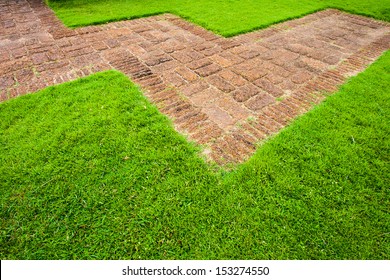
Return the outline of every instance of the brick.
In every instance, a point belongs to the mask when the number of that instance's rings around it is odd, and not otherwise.
[[[208,88],[209,87],[208,83],[202,80],[199,80],[183,87],[181,91],[187,96],[191,96],[192,95],[200,92]]]
[[[261,68],[254,68],[256,69],[248,70],[232,70],[234,71],[249,81],[252,82],[258,79],[267,75],[267,71]]]
[[[38,54],[33,54],[31,57],[34,64],[38,65],[49,61],[49,60],[48,56],[44,53],[36,53]]]
[[[208,59],[203,59],[199,60],[196,60],[193,62],[187,65],[191,70],[195,70],[209,65],[212,64],[212,61]]]
[[[281,89],[273,84],[269,81],[265,79],[260,79],[255,82],[256,85],[264,90],[270,94],[275,97],[279,97],[283,95],[284,93]]]
[[[220,53],[219,55],[224,58],[232,62],[233,66],[234,65],[238,64],[244,61],[244,59],[240,57],[239,56],[229,52],[222,52],[224,53]]]
[[[198,52],[191,50],[187,50],[186,54],[194,60],[199,60],[205,57],[204,55]]]
[[[169,73],[163,74],[164,82],[165,80],[166,84],[170,84],[174,86],[179,87],[186,84],[185,80],[178,74],[174,72],[173,73]]]
[[[149,66],[155,66],[159,64],[167,62],[172,60],[172,58],[167,55],[162,55],[164,56],[152,57],[148,58],[150,59],[145,60],[145,63]]]
[[[5,89],[11,87],[15,82],[13,77],[2,76],[2,78],[0,75],[0,89]]]
[[[172,60],[170,61],[169,61],[156,65],[152,67],[153,69],[156,73],[166,71],[168,70],[177,68],[180,64],[179,62]]]
[[[207,80],[209,83],[213,85],[220,90],[227,93],[232,91],[236,88],[235,87],[231,85],[228,81],[219,75],[213,75],[209,77],[208,76]]]
[[[312,80],[313,75],[310,73],[306,71],[299,71],[299,72],[295,74],[291,77],[291,81],[297,84],[302,84],[308,82],[311,78]]]
[[[266,77],[271,83],[275,84],[279,84],[286,80],[285,78],[281,76],[276,73],[269,73]]]
[[[295,90],[297,89],[298,85],[294,83],[290,80],[289,79],[285,79],[279,84],[277,85],[284,91],[288,93],[290,93]]]
[[[189,63],[193,61],[193,59],[185,53],[183,52],[174,52],[176,53],[172,53],[171,56],[175,59],[179,61],[179,62],[184,64]]]
[[[212,63],[212,64],[204,66],[204,67],[196,69],[195,72],[202,77],[206,77],[216,73],[223,69],[215,63]]]
[[[207,57],[210,56],[221,53],[222,49],[220,46],[215,46],[215,47],[207,49],[200,51],[201,53]]]
[[[202,108],[202,112],[206,114],[209,118],[212,121],[217,124],[220,128],[224,130],[229,128],[235,124],[234,119],[225,111],[220,108],[214,104],[211,104],[210,106]]]
[[[245,104],[246,107],[251,110],[255,111],[259,111],[265,107],[276,102],[274,97],[269,95],[269,94],[264,93],[260,93],[255,96],[247,101]]]
[[[240,53],[239,56],[245,59],[251,59],[260,55],[260,52],[256,50],[247,50],[245,51]]]
[[[234,61],[233,63],[232,61],[221,56],[217,54],[212,56],[211,55],[210,59],[222,67],[228,67],[234,65]]]
[[[92,43],[92,46],[95,50],[99,51],[103,50],[108,49],[108,45],[104,42],[102,41],[99,41]]]
[[[341,57],[337,55],[331,55],[326,57],[323,59],[323,63],[324,62],[330,65],[336,65],[339,61],[340,63]]]
[[[254,96],[261,92],[260,89],[253,85],[249,84],[239,88],[232,93],[233,98],[237,101],[240,102],[244,102],[246,101],[253,96]]]
[[[28,53],[26,48],[19,48],[11,50],[11,54],[13,57],[14,58],[20,58],[27,55]]]
[[[204,90],[203,91],[194,93],[190,98],[191,102],[196,106],[203,107],[207,104],[213,103],[215,100],[220,98],[223,97],[223,93],[222,93],[218,90],[214,88],[208,88]]]
[[[224,110],[230,114],[230,116],[234,118],[235,123],[240,120],[245,119],[249,117],[251,113],[246,109],[235,102],[235,100],[229,96],[224,96],[220,98],[214,103]]]
[[[183,77],[186,81],[191,82],[192,82],[198,79],[198,77],[194,72],[183,66],[176,69],[176,72]]]
[[[222,78],[228,81],[234,86],[236,86],[236,87],[245,85],[247,82],[246,80],[239,75],[235,73],[230,70],[224,69],[219,74]]]

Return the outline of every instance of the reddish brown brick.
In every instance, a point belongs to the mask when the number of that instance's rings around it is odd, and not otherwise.
[[[253,111],[259,111],[265,107],[275,102],[275,98],[265,93],[260,93],[250,99],[245,103],[246,107]]]
[[[176,72],[183,77],[186,81],[191,82],[192,82],[198,79],[198,76],[192,71],[185,67],[180,67],[176,69]]]
[[[215,104],[226,111],[227,112],[234,118],[236,123],[239,119],[240,120],[248,118],[251,114],[251,112],[245,108],[237,104],[234,99],[229,96],[224,96],[216,100]]]
[[[211,61],[212,60],[216,63],[222,67],[228,67],[233,65],[235,63],[230,60],[223,57],[217,54],[210,57]]]
[[[189,69],[194,70],[207,66],[213,63],[210,59],[204,58],[206,59],[196,60],[191,63],[190,63],[187,65]]]
[[[234,125],[235,121],[228,113],[220,108],[214,104],[209,105],[211,106],[205,107],[202,110],[203,114],[204,113],[208,116],[210,120],[217,124],[220,128],[224,130],[228,129]]]
[[[34,64],[38,65],[49,61],[49,60],[48,56],[44,53],[36,53],[38,54],[33,54],[31,57]]]
[[[216,87],[220,90],[227,93],[232,91],[236,88],[230,84],[227,80],[223,78],[219,75],[213,75],[207,78],[207,80],[208,82]]]
[[[295,74],[291,77],[291,81],[297,84],[302,84],[308,82],[311,78],[312,80],[313,75],[310,73],[306,71],[299,71],[299,72]]]
[[[206,104],[209,104],[214,102],[214,101],[223,97],[223,93],[216,89],[211,87],[212,88],[208,88],[200,92],[197,92],[192,95],[191,96],[191,101],[195,106],[202,107],[206,106]]]
[[[281,89],[273,84],[269,81],[265,79],[260,79],[256,81],[255,84],[270,94],[275,97],[279,97],[283,95],[284,93]]]
[[[221,67],[214,63],[207,65],[201,68],[196,69],[195,72],[202,77],[206,77],[216,73],[222,70],[222,68]]]
[[[200,81],[195,81],[195,82],[185,86],[186,87],[183,87],[181,91],[187,96],[191,96],[192,95],[200,92],[208,88],[209,86],[209,84],[203,80],[198,80]]]
[[[245,79],[230,70],[224,69],[226,70],[222,70],[219,74],[222,78],[228,81],[234,86],[236,86],[236,87],[245,85],[247,82]]]
[[[253,85],[249,84],[241,87],[234,91],[232,95],[237,102],[244,102],[246,101],[253,96],[257,95],[260,91],[261,90],[257,87]]]
[[[192,58],[183,52],[174,52],[176,53],[172,53],[171,56],[175,59],[179,61],[179,62],[184,64],[192,62],[193,60]]]

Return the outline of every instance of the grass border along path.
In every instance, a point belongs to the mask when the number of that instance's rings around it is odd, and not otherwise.
[[[197,154],[197,148],[175,132],[167,118],[160,114],[156,108],[149,104],[136,87],[122,74],[111,71],[54,87],[0,104],[0,183],[2,194],[0,198],[0,255],[1,259],[299,259],[388,259],[390,252],[389,150],[390,52],[363,72],[343,86],[341,90],[261,146],[251,160],[230,172],[221,170],[215,173]]]
[[[69,27],[76,27],[142,17],[169,12],[178,15],[218,34],[228,37],[266,27],[279,22],[299,17],[328,8],[334,8],[357,14],[373,17],[380,20],[390,21],[390,0],[303,0],[299,1],[291,0],[212,0],[200,0],[196,1],[180,0],[163,1],[159,0],[145,0],[141,1],[129,0],[118,1],[114,0],[72,0],[68,1],[54,0],[45,0],[60,19]]]

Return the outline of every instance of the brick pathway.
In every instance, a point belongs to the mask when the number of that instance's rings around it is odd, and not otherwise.
[[[333,92],[349,77],[363,70],[390,46],[390,24],[334,10],[327,10],[261,30],[229,39],[223,38],[170,14],[73,30],[66,28],[40,0],[8,0],[0,2],[0,101],[11,98],[100,71],[115,68],[124,73],[141,86],[148,98],[173,120],[176,129],[198,143],[205,145],[205,154],[220,164],[243,161],[254,152],[256,143],[281,129],[292,119],[310,109],[313,103],[318,103],[325,97],[327,92]]]

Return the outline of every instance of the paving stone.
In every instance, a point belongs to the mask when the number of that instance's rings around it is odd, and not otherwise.
[[[209,84],[203,80],[198,80],[193,83],[189,84],[184,87],[183,87],[181,91],[187,96],[191,96],[192,95],[200,92],[208,88],[209,88]]]
[[[230,60],[223,57],[218,54],[211,56],[210,59],[222,67],[228,67],[233,65],[235,63]]]
[[[232,91],[236,88],[232,85],[225,79],[219,75],[213,75],[209,77],[208,76],[207,80],[209,83],[213,85],[220,90],[227,93]]]
[[[265,107],[275,102],[275,98],[274,97],[269,95],[270,94],[263,93],[259,93],[261,94],[258,94],[249,100],[245,103],[246,107],[253,111],[259,111]]]
[[[224,96],[215,101],[215,105],[216,104],[227,112],[234,118],[236,122],[240,120],[248,118],[251,114],[251,112],[245,108],[241,106],[239,106],[235,100],[229,96]]]
[[[253,69],[248,70],[244,69],[233,69],[234,73],[235,72],[250,82],[252,82],[260,78],[265,76],[268,72],[265,69],[261,68],[255,68]]]
[[[207,65],[203,67],[196,69],[195,72],[202,77],[206,77],[216,73],[222,70],[222,68],[218,65],[214,63]]]
[[[194,60],[189,56],[185,54],[187,53],[181,52],[174,52],[176,53],[172,53],[171,56],[175,59],[179,61],[179,62],[184,64],[192,62]]]
[[[216,100],[221,98],[225,95],[222,92],[216,89],[211,87],[199,92],[197,92],[191,96],[191,101],[195,106],[199,107],[203,107],[207,105],[208,104],[212,103]]]
[[[257,95],[260,91],[261,90],[257,87],[251,84],[249,84],[241,87],[234,91],[232,95],[237,102],[244,102],[246,101],[253,96]]]
[[[179,87],[185,85],[186,83],[186,82],[180,75],[175,72],[169,72],[164,74],[163,73],[163,78],[166,83],[166,84],[176,86],[174,87]]]
[[[178,67],[175,71],[185,79],[186,81],[191,82],[192,82],[198,79],[198,77],[195,73],[184,66]]]
[[[196,60],[193,62],[187,65],[191,70],[195,70],[209,65],[213,63],[210,59],[205,58],[205,59]]]
[[[291,77],[291,81],[297,84],[302,84],[309,81],[313,76],[312,74],[307,71],[300,71],[296,73]]]
[[[32,60],[35,65],[39,65],[41,64],[49,61],[49,57],[44,53],[36,53],[38,54],[33,54],[32,56]]]
[[[230,128],[235,124],[235,120],[225,111],[221,109],[221,108],[214,104],[211,104],[210,106],[202,108],[202,112],[203,112],[215,123],[222,129],[226,131],[226,130]]]
[[[223,69],[219,74],[221,77],[229,82],[234,86],[238,87],[247,84],[247,81],[239,75],[235,73],[230,70],[226,69]]]
[[[269,93],[271,95],[275,97],[279,97],[283,95],[284,93],[281,89],[266,79],[264,78],[262,79],[260,79],[255,82],[256,85],[261,88],[265,91]]]

